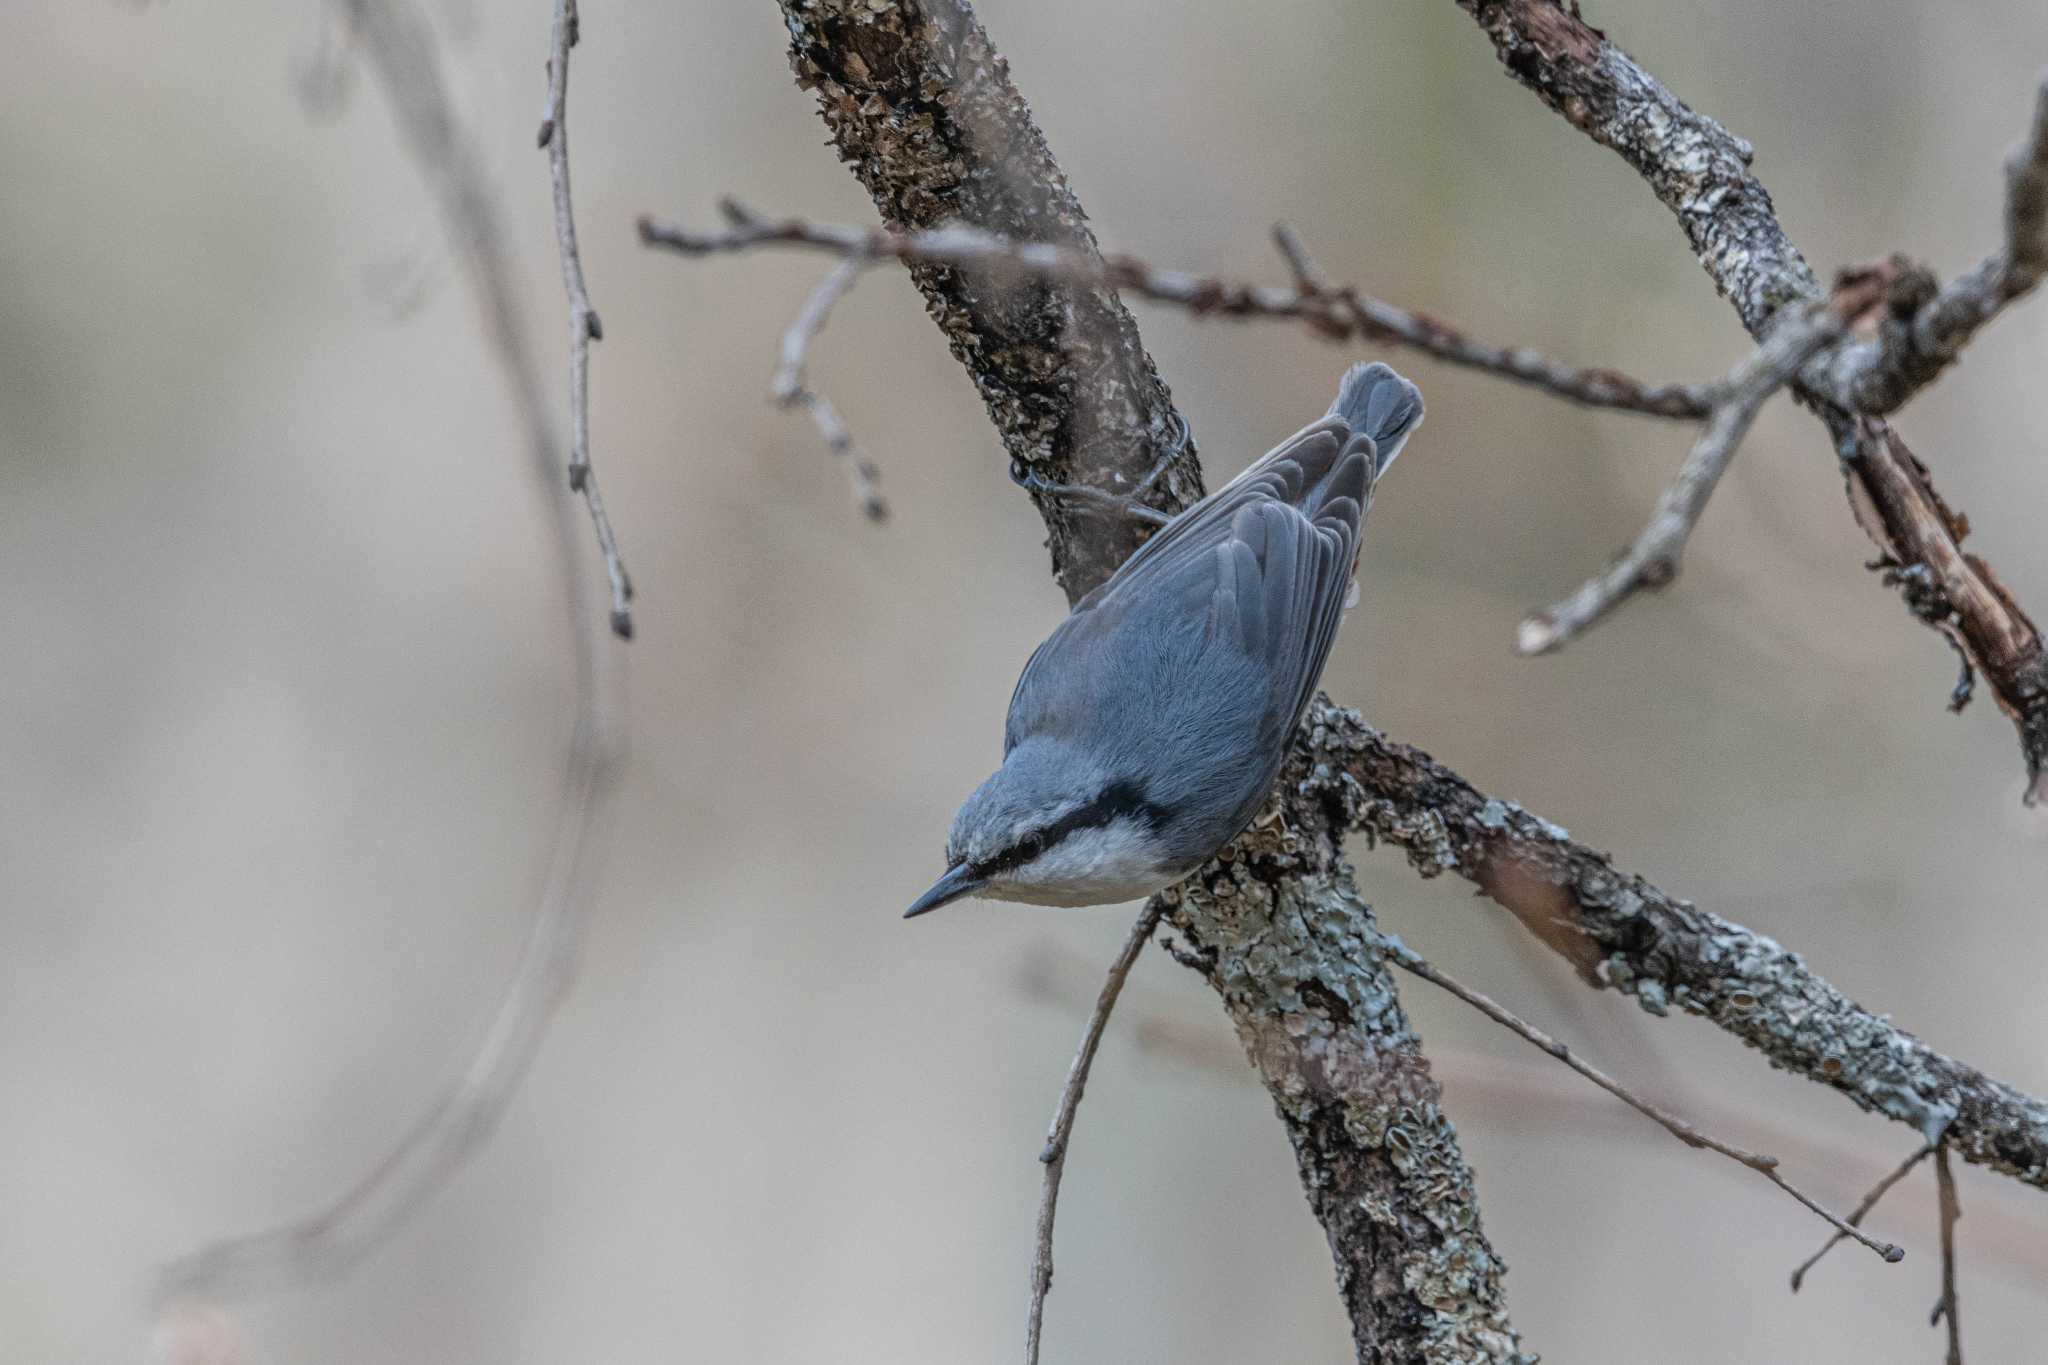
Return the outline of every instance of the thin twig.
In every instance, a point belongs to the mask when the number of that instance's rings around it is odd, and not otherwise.
[[[1935,1150],[1934,1145],[1923,1145],[1874,1185],[1845,1221],[1852,1226],[1860,1227],[1864,1218],[1871,1212],[1886,1193]],[[1804,1278],[1831,1249],[1847,1238],[1838,1230],[1814,1253],[1793,1272],[1790,1278],[1791,1291],[1797,1293],[1802,1287]]]
[[[1495,347],[1475,341],[1447,322],[1357,293],[1350,286],[1311,285],[1298,274],[1294,287],[1265,286],[1156,268],[1131,255],[1110,254],[1100,257],[1050,243],[1017,241],[959,224],[912,233],[760,216],[729,198],[720,205],[729,225],[724,231],[699,232],[641,217],[641,240],[694,256],[778,245],[815,249],[854,259],[976,267],[999,277],[1005,274],[1051,279],[1086,287],[1111,288],[1206,315],[1297,320],[1323,339],[1342,342],[1357,339],[1405,344],[1451,364],[1483,371],[1586,405],[1678,419],[1701,419],[1711,410],[1708,385],[1646,385],[1612,369],[1569,367],[1524,348]]]
[[[1937,1146],[1934,1154],[1937,1175],[1942,1263],[1942,1292],[1929,1323],[1945,1323],[1947,1332],[1947,1365],[1963,1365],[1956,1281],[1955,1227],[1961,1213],[1946,1143]]]
[[[569,310],[571,445],[568,473],[570,488],[585,498],[606,571],[611,599],[610,620],[612,631],[622,639],[631,639],[633,628],[629,606],[633,592],[589,457],[589,343],[602,339],[602,324],[590,301],[576,235],[571,192],[567,108],[570,52],[581,36],[577,0],[554,0],[546,106],[537,141],[548,156],[552,186],[554,223]]]
[[[1905,297],[1900,315],[1884,323],[1875,339],[1845,346],[1827,359],[1823,389],[1857,411],[1873,416],[1896,410],[1953,362],[1970,339],[2009,304],[2031,292],[2048,270],[2048,72],[2044,72],[2035,94],[2027,133],[2005,160],[2004,240],[2000,249],[1938,291],[1930,283],[1918,299]]]
[[[1682,551],[1718,482],[1764,402],[1794,378],[1807,359],[1839,335],[1843,324],[1834,310],[1819,305],[1796,310],[1719,385],[1712,416],[1642,532],[1620,556],[1571,595],[1521,623],[1515,646],[1526,656],[1556,650],[1640,589],[1662,587],[1676,576]]]
[[[802,406],[808,411],[831,453],[845,464],[856,503],[872,522],[886,521],[889,509],[878,488],[878,471],[871,461],[855,447],[850,431],[829,399],[809,388],[804,382],[808,348],[825,326],[831,311],[851,288],[868,262],[857,253],[839,262],[810,294],[802,310],[783,335],[778,366],[771,381],[770,396],[781,407]]]
[[[1714,1151],[1759,1173],[1835,1227],[1838,1232],[1862,1243],[1887,1262],[1896,1263],[1905,1257],[1901,1247],[1870,1238],[1794,1186],[1778,1172],[1778,1159],[1723,1142],[1629,1090],[1626,1086],[1580,1058],[1564,1045],[1486,996],[1455,981],[1391,935],[1382,935],[1383,950],[1394,963],[1461,999],[1657,1123],[1690,1147]]]
[[[1057,1200],[1073,1125],[1094,1058],[1109,1018],[1132,967],[1166,911],[1165,902],[1156,896],[1147,904],[1110,967],[1076,1053],[1039,1159],[1044,1164],[1043,1185],[1037,1220],[1025,1348],[1025,1365],[1038,1365],[1045,1300],[1053,1278],[1053,1234]]]
[[[588,586],[571,509],[563,499],[549,499],[553,549],[566,584],[564,599],[575,644],[576,708],[563,794],[546,879],[518,961],[474,1054],[390,1152],[358,1182],[318,1211],[286,1226],[219,1242],[182,1257],[162,1270],[158,1287],[166,1297],[205,1301],[264,1287],[301,1284],[340,1275],[362,1261],[421,1208],[489,1138],[506,1111],[575,973],[600,850],[608,836],[623,756],[616,678],[583,611]],[[471,270],[493,355],[505,373],[525,427],[532,472],[548,487],[555,483],[559,448],[539,372],[519,310],[498,206],[463,140],[444,84],[434,37],[423,16],[406,0],[339,0],[393,106],[401,133]]]

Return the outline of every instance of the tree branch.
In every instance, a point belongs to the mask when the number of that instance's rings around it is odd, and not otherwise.
[[[1522,1360],[1500,1290],[1501,1266],[1484,1237],[1470,1175],[1384,964],[1361,952],[1371,915],[1352,889],[1338,831],[1317,808],[1288,800],[1266,828],[1291,831],[1286,863],[1229,851],[1165,898],[1187,960],[1217,988],[1290,1133],[1307,1196],[1328,1237],[1361,1362],[1505,1362]],[[835,143],[888,222],[912,233],[952,225],[1092,256],[1096,249],[1080,207],[966,0],[783,0],[799,83],[814,90]],[[1165,470],[1140,501],[1173,512],[1200,496],[1199,461],[1127,313],[1109,288],[1033,279],[1006,286],[966,266],[917,263],[910,268],[932,314],[979,388],[1016,467],[1048,484],[1087,484],[1115,493],[1138,487],[1162,460]],[[1041,485],[1033,494],[1047,526],[1055,576],[1073,601],[1108,575],[1145,532],[1133,519],[1074,516],[1062,496]]]
[[[1860,1227],[1863,1220],[1876,1206],[1886,1193],[1936,1150],[1933,1145],[1923,1145],[1875,1184],[1845,1221],[1853,1227]],[[1802,1288],[1804,1278],[1832,1248],[1848,1238],[1849,1234],[1837,1231],[1811,1256],[1794,1270],[1790,1278],[1790,1290],[1796,1294]]]
[[[815,287],[801,312],[784,333],[778,364],[770,384],[770,396],[781,407],[802,406],[810,415],[831,454],[845,464],[856,503],[870,522],[886,521],[889,509],[878,488],[878,470],[855,445],[850,431],[829,399],[805,385],[805,370],[809,346],[824,327],[833,308],[854,285],[865,263],[857,253],[842,260]]]
[[[427,1202],[491,1136],[514,1095],[575,972],[599,851],[608,835],[624,751],[613,678],[583,611],[588,589],[570,503],[551,497],[553,548],[561,567],[577,668],[575,715],[563,797],[545,882],[517,964],[475,1052],[388,1155],[333,1202],[299,1221],[265,1232],[227,1239],[184,1256],[163,1270],[158,1289],[168,1297],[212,1298],[329,1278],[345,1272],[374,1251]],[[437,48],[422,16],[405,0],[338,0],[392,104],[402,136],[470,269],[491,346],[524,421],[531,470],[547,489],[558,487],[557,439],[512,282],[498,207],[463,141],[441,77]]]
[[[1946,1365],[1964,1365],[1961,1342],[1956,1274],[1955,1228],[1961,1212],[1946,1144],[1936,1146],[1934,1154],[1937,1179],[1939,1227],[1942,1262],[1942,1291],[1930,1321],[1945,1323],[1947,1338]]]
[[[1706,1019],[1763,1054],[1772,1065],[1829,1086],[1865,1110],[1907,1124],[1927,1142],[1944,1141],[1962,1158],[2048,1190],[2048,1102],[1990,1078],[1972,1066],[1938,1052],[1884,1017],[1862,1008],[1778,943],[1614,868],[1608,855],[1571,840],[1566,831],[1508,801],[1489,797],[1423,752],[1382,736],[1355,713],[1317,699],[1283,778],[1300,797],[1327,805],[1341,824],[1403,848],[1413,869],[1426,878],[1450,871],[1472,883],[1577,969],[1588,985],[1626,991],[1650,1014],[1665,1015],[1673,1006]]]
[[[1820,283],[1782,228],[1764,186],[1748,171],[1753,149],[1713,120],[1689,108],[1600,32],[1556,0],[1457,0],[1486,33],[1510,74],[1588,136],[1622,156],[1677,218],[1695,255],[1755,339],[1762,340],[1781,307],[1820,300]],[[1898,568],[1923,571],[1942,608],[1932,615],[1907,598],[1916,616],[1966,652],[2019,730],[2029,805],[2048,795],[2048,654],[2039,631],[1983,561],[1960,549],[1966,521],[1948,510],[1910,449],[1877,418],[1852,416],[1852,397],[1835,390],[1826,349],[1809,360],[1794,385],[1795,394],[1821,416],[1845,465],[1852,501],[1869,504]],[[2029,242],[2039,239],[2031,190],[2012,219]]]
[[[1852,410],[1873,416],[1893,412],[1942,373],[1980,328],[1992,321],[2008,304],[2030,293],[2048,269],[2048,72],[2037,88],[2028,132],[2006,158],[2005,239],[2000,249],[1903,316],[1889,319],[1876,337],[1841,347],[1829,357],[1826,389]]]
[[[1649,385],[1610,368],[1575,368],[1523,347],[1496,346],[1475,340],[1449,322],[1364,295],[1348,285],[1334,286],[1314,272],[1292,227],[1276,227],[1276,241],[1295,273],[1295,287],[1285,288],[1156,267],[1133,255],[1099,253],[1046,242],[1013,239],[958,223],[916,232],[761,217],[729,198],[720,205],[729,225],[724,231],[702,232],[643,216],[638,225],[643,242],[694,256],[769,246],[809,248],[860,261],[973,267],[995,281],[1047,280],[1081,288],[1113,290],[1184,309],[1196,315],[1300,322],[1321,339],[1341,343],[1359,340],[1408,346],[1450,364],[1496,375],[1578,404],[1678,419],[1704,418],[1712,412],[1716,393],[1711,385]]]
[[[1859,1231],[1853,1220],[1844,1220],[1785,1179],[1779,1171],[1780,1159],[1733,1145],[1705,1133],[1695,1125],[1637,1095],[1619,1081],[1572,1052],[1570,1048],[1491,999],[1451,978],[1391,935],[1382,935],[1377,947],[1397,965],[1455,996],[1653,1121],[1691,1148],[1712,1151],[1759,1173],[1836,1229],[1836,1236],[1855,1239],[1891,1264],[1904,1259],[1903,1248],[1872,1239]]]
[[[1572,595],[1522,623],[1516,643],[1520,653],[1538,654],[1559,648],[1640,589],[1666,586],[1678,573],[1680,555],[1707,502],[1762,405],[1791,379],[1809,357],[1841,332],[1841,318],[1825,305],[1808,305],[1774,327],[1770,337],[1724,380],[1707,426],[1658,504],[1648,525],[1616,560]]]
[[[1094,1059],[1109,1019],[1134,963],[1158,926],[1165,907],[1156,900],[1147,904],[1112,962],[1080,1042],[1039,1158],[1045,1169],[1036,1227],[1025,1349],[1025,1365],[1038,1365],[1045,1300],[1053,1280],[1053,1233],[1059,1191],[1073,1126]]]
[[[606,570],[611,600],[610,627],[620,639],[631,639],[633,629],[629,606],[633,592],[589,457],[589,344],[602,338],[602,325],[589,297],[576,236],[570,180],[567,109],[570,51],[581,35],[576,0],[554,0],[546,107],[536,142],[548,154],[556,236],[569,308],[571,447],[568,474],[570,489],[583,494]]]

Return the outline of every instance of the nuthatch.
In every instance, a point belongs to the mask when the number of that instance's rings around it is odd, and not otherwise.
[[[1352,599],[1362,520],[1376,485],[1424,414],[1418,389],[1383,363],[1352,367],[1328,413],[1156,532],[1111,578],[1088,594],[1029,659],[1010,702],[1002,766],[965,801],[952,824],[945,873],[905,913],[916,917],[968,895],[1065,907],[1146,897],[1196,870],[1249,824],[1266,798],[1327,659],[1341,616]]]

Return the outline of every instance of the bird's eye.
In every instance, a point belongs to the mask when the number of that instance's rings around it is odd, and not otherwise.
[[[1024,837],[1020,842],[1019,846],[1026,859],[1035,859],[1044,851],[1045,841],[1043,834],[1034,832]]]

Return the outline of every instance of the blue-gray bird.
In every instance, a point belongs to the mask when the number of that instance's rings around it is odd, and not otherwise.
[[[1330,411],[1155,533],[1111,578],[1088,594],[1029,659],[1010,702],[1002,766],[963,803],[951,827],[945,874],[908,909],[909,918],[969,896],[1063,906],[1116,902],[1150,895],[1199,868],[1254,819],[1283,762],[1291,735],[1316,687],[1344,610],[1353,599],[1361,524],[1374,488],[1424,414],[1419,390],[1385,364],[1357,365],[1344,376]]]

